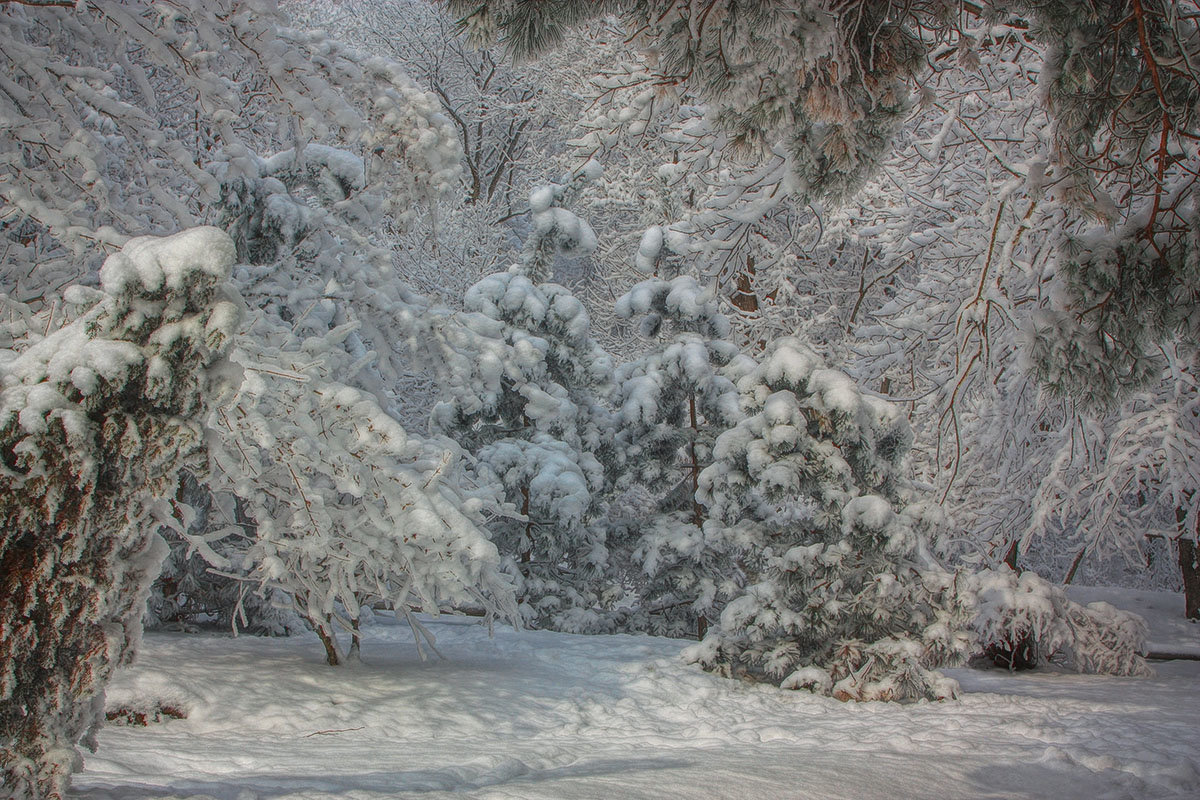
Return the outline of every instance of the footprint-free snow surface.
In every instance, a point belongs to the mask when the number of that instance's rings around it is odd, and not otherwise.
[[[1053,671],[1016,675],[1001,671],[952,670],[965,691],[959,701],[914,704],[850,703],[717,678],[680,661],[681,641],[635,636],[581,636],[497,628],[493,639],[474,619],[444,617],[427,622],[445,659],[419,660],[408,627],[378,621],[367,629],[362,663],[346,668],[324,667],[316,638],[266,639],[209,635],[148,634],[137,664],[121,672],[109,693],[108,708],[153,714],[160,707],[186,712],[187,719],[105,727],[74,784],[75,798],[218,798],[222,800],[287,800],[469,797],[474,798],[763,798],[887,798],[1200,798],[1200,661],[1159,662],[1153,678],[1082,676]]]

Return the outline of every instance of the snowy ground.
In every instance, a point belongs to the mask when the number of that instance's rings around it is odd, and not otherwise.
[[[430,623],[446,660],[419,661],[407,626],[375,624],[364,646],[365,663],[344,669],[325,668],[316,639],[275,640],[204,635],[148,635],[138,665],[122,672],[109,694],[109,707],[168,705],[186,711],[189,717],[140,727],[109,725],[74,783],[76,799],[210,797],[231,800],[426,798],[888,798],[1200,798],[1200,661],[1159,663],[1154,678],[1127,679],[1048,673],[1016,676],[1000,671],[953,670],[965,690],[961,701],[910,705],[854,704],[720,679],[680,662],[678,641],[632,636],[589,637],[498,629],[493,640],[472,619],[443,619]],[[1175,635],[1200,644],[1200,626],[1180,624]]]

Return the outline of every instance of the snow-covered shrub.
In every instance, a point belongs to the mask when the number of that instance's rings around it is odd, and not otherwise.
[[[972,625],[978,636],[978,648],[989,655],[999,665],[1015,669],[1033,667],[1071,642],[1071,630],[1061,612],[1062,592],[1031,571],[1019,573],[1007,568],[979,572],[974,578],[972,587],[976,600],[976,610]]]
[[[100,274],[102,291],[74,287],[65,295],[79,309],[76,319],[44,337],[31,331],[10,350],[0,351],[0,597],[0,769],[10,798],[62,797],[78,757],[74,747],[81,739],[91,746],[90,732],[103,711],[103,689],[115,667],[132,659],[139,640],[147,590],[166,551],[156,525],[172,518],[179,468],[203,465],[203,420],[212,380],[207,370],[225,348],[236,327],[239,307],[222,296],[235,250],[228,236],[213,228],[199,228],[164,238],[135,238],[106,260]]]
[[[1144,660],[1147,632],[1144,621],[1138,616],[1101,602],[1082,605],[1069,599],[1062,587],[1051,584],[1030,571],[1019,573],[1007,568],[980,572],[972,577],[968,591],[974,595],[974,616],[972,627],[976,633],[978,651],[1005,653],[1000,665],[1015,665],[1019,660],[1034,665],[1054,661],[1081,672],[1120,675],[1148,675],[1150,671]]]
[[[905,504],[904,458],[912,436],[902,412],[890,403],[862,394],[847,375],[825,367],[815,353],[795,339],[783,339],[769,349],[759,366],[739,382],[746,418],[716,440],[713,463],[700,476],[700,497],[714,515],[704,526],[713,543],[744,565],[746,589],[726,606],[717,625],[703,641],[687,650],[687,658],[719,673],[775,682],[786,688],[806,688],[843,699],[907,700],[953,696],[956,684],[928,668],[935,657],[965,657],[968,642],[962,608],[948,590],[953,581],[927,552],[925,507]]]

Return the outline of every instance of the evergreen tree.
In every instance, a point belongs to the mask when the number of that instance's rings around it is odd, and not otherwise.
[[[204,457],[203,419],[213,380],[208,371],[232,337],[239,315],[237,304],[221,298],[235,253],[231,240],[215,228],[198,228],[162,239],[136,238],[106,260],[100,274],[102,291],[74,287],[66,297],[83,309],[77,319],[44,337],[32,332],[0,355],[0,597],[0,774],[10,798],[62,798],[78,758],[74,748],[81,740],[93,747],[92,733],[102,717],[104,687],[115,668],[132,660],[140,639],[146,594],[166,552],[157,525],[176,522],[171,504],[181,467],[202,468]]]
[[[690,275],[667,280],[656,277],[637,284],[617,302],[617,317],[643,316],[643,332],[655,336],[664,325],[672,334],[662,346],[617,370],[615,400],[620,428],[618,441],[625,457],[626,480],[637,480],[655,496],[655,507],[641,519],[627,546],[638,600],[629,626],[661,635],[702,635],[721,595],[728,596],[736,567],[706,543],[704,528],[708,513],[697,497],[700,472],[710,463],[714,441],[720,433],[741,420],[735,381],[748,362],[727,338],[731,329],[711,289],[702,289]],[[655,249],[661,245],[661,232],[651,229],[643,241],[639,259],[656,259]]]
[[[599,523],[605,480],[601,460],[611,448],[609,418],[598,402],[610,379],[611,366],[607,355],[590,340],[588,319],[581,303],[560,285],[532,283],[518,266],[507,272],[488,276],[471,288],[464,299],[467,312],[442,329],[442,343],[449,375],[450,396],[433,410],[433,427],[457,440],[479,460],[476,470],[480,480],[502,486],[512,514],[492,521],[492,539],[521,578],[521,609],[527,624],[575,630],[595,630],[602,623],[589,612],[601,599],[596,587],[608,566],[603,530]]]
[[[713,464],[700,475],[700,497],[724,528],[713,536],[717,546],[740,556],[749,584],[722,612],[718,626],[688,652],[691,659],[724,674],[776,681],[786,688],[807,688],[843,699],[909,699],[953,695],[954,683],[929,670],[928,663],[965,656],[971,638],[962,631],[964,610],[950,591],[950,578],[927,553],[924,530],[929,512],[921,504],[905,505],[904,459],[911,440],[910,428],[896,406],[862,394],[845,374],[826,368],[813,352],[795,339],[774,342],[757,368],[739,382],[746,418],[716,441]]]
[[[577,631],[599,631],[611,625],[596,609],[612,601],[608,554],[601,519],[606,485],[604,463],[613,457],[611,419],[600,401],[612,380],[610,357],[591,339],[589,318],[581,302],[559,284],[536,282],[548,278],[557,255],[577,255],[596,246],[589,226],[562,206],[569,181],[535,190],[531,196],[532,231],[520,261],[506,272],[489,275],[466,291],[463,314],[433,318],[428,336],[448,397],[433,409],[433,428],[455,439],[479,461],[476,470],[480,482],[501,486],[510,511],[490,524],[492,538],[520,581],[521,614],[528,624]]]

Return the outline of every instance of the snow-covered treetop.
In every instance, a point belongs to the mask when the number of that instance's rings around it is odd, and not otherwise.
[[[535,286],[518,268],[487,276],[470,288],[464,299],[465,310],[480,313],[492,319],[501,320],[532,330],[542,330],[553,333],[574,344],[582,341],[589,333],[588,315],[581,302],[562,287],[554,283]]]
[[[897,405],[863,394],[846,374],[827,367],[811,349],[797,339],[785,338],[772,344],[757,367],[738,382],[746,419],[717,439],[714,451],[715,463],[700,474],[700,498],[730,523],[763,500],[781,507],[783,515],[806,514],[805,505],[815,501],[821,507],[839,514],[844,503],[861,494],[877,494],[895,502],[904,486],[903,464],[911,443],[911,429]],[[777,517],[761,508],[756,514]]]
[[[694,332],[709,338],[722,339],[730,335],[729,320],[720,310],[715,291],[710,287],[701,287],[698,281],[690,275],[681,275],[670,280],[655,278],[639,282],[616,302],[616,313],[619,318],[628,319],[636,315],[644,315],[643,331],[647,336],[656,334],[663,321],[668,320],[679,330]]]
[[[590,224],[566,207],[585,185],[599,177],[602,169],[597,161],[589,160],[555,182],[535,188],[529,195],[530,232],[519,260],[520,268],[536,283],[543,283],[553,278],[555,257],[576,258],[588,256],[597,249],[597,237]]]

